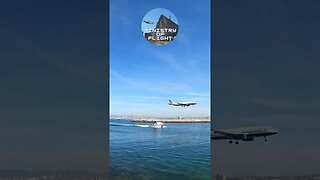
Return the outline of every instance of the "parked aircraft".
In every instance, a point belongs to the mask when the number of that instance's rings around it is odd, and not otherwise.
[[[267,126],[260,126],[256,127],[246,127],[242,128],[224,129],[211,130],[211,139],[215,140],[228,139],[229,139],[229,143],[233,143],[233,140],[236,140],[235,144],[239,144],[238,140],[247,141],[253,141],[255,137],[259,137],[263,136],[265,140],[266,141],[267,141],[266,136],[270,136],[278,133],[279,131],[271,127]]]

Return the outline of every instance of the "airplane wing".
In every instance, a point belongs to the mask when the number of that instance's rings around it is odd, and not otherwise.
[[[186,106],[190,106],[192,104],[188,102],[176,102],[180,105]]]
[[[232,135],[237,135],[235,133],[229,132],[225,130],[213,130],[213,132],[223,135],[229,136]]]
[[[253,141],[255,137],[264,136],[266,142],[266,136],[268,136],[273,135],[278,133],[278,130],[275,129],[270,127],[245,127],[247,128],[242,128],[224,129],[212,130],[212,136],[211,134],[212,139],[230,139],[230,143],[232,143],[231,139],[233,139],[245,141]]]
[[[218,134],[223,135],[219,138],[223,139],[222,138],[222,136],[224,137],[227,139],[231,138],[232,139],[251,139],[249,140],[253,139],[254,135],[250,133],[243,132],[239,132],[226,129],[227,130],[213,130],[213,132]]]
[[[186,103],[178,102],[177,103],[177,104],[185,106],[188,105]]]
[[[226,135],[234,135],[232,136],[239,135],[255,135],[263,133],[267,131],[267,128],[263,127],[251,127],[247,128],[240,128],[228,129],[224,129],[212,130],[215,132],[219,134]]]

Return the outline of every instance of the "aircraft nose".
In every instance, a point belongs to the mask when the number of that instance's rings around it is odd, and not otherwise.
[[[276,134],[277,132],[278,134],[279,130],[273,128],[272,131],[272,132]]]

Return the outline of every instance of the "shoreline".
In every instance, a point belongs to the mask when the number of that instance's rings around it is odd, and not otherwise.
[[[159,121],[165,123],[209,123],[212,121],[208,118],[134,118],[129,121],[134,122],[146,122],[150,123],[155,121]]]

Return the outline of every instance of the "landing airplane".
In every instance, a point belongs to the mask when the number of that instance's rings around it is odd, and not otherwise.
[[[271,127],[267,126],[259,126],[255,127],[250,127],[240,128],[212,130],[211,128],[211,139],[215,140],[228,139],[229,139],[229,143],[233,143],[233,140],[236,140],[235,144],[239,144],[238,140],[247,141],[253,141],[255,137],[259,137],[263,136],[265,141],[267,141],[266,136],[270,136],[278,133],[279,131]]]
[[[182,106],[183,107],[192,105],[196,105],[198,103],[193,101],[194,102],[174,102],[173,100],[169,99],[168,105],[177,106]]]
[[[153,24],[153,22],[145,20],[142,21],[148,24]]]

